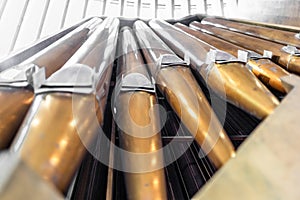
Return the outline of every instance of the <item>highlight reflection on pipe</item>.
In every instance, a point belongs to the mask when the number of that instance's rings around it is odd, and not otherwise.
[[[119,47],[121,55],[118,70],[118,81],[120,84],[119,93],[115,101],[117,114],[116,118],[120,129],[119,133],[120,145],[125,151],[122,157],[122,161],[124,168],[126,186],[128,199],[167,199],[166,184],[164,170],[164,164],[160,131],[159,111],[154,108],[157,103],[154,86],[145,66],[131,29],[126,27],[121,30],[120,36],[120,43]]]
[[[159,88],[173,109],[188,129],[193,135],[202,148],[208,155],[216,167],[220,167],[230,158],[236,154],[230,140],[215,115],[205,97],[201,89],[194,78],[189,68],[185,66],[184,62],[174,54],[170,48],[162,41],[159,38],[146,24],[141,21],[136,21],[134,25],[134,29],[143,52],[148,64],[152,64],[150,68],[151,73],[155,80]],[[158,62],[162,62],[159,65]]]
[[[12,151],[19,153],[26,164],[47,181],[55,185],[60,191],[65,192],[80,163],[87,150],[95,138],[103,122],[108,90],[112,71],[112,64],[114,60],[118,35],[119,19],[106,18],[99,26],[82,46],[63,67],[49,78],[38,91],[38,93],[12,146]],[[93,69],[96,69],[96,84],[93,88]]]
[[[254,51],[263,55],[265,50],[271,51],[273,55],[272,60],[285,68],[289,71],[300,75],[300,54],[299,50],[293,48],[291,49],[284,50],[286,47],[283,45],[273,42],[238,33],[223,29],[218,28],[214,26],[206,24],[202,24],[198,22],[191,22],[190,26],[199,28],[208,33],[216,36],[222,39],[243,47],[250,50]]]
[[[38,67],[44,67],[47,78],[48,77],[58,70],[73,54],[82,44],[85,41],[90,30],[89,28],[91,23],[100,23],[102,20],[95,19],[88,22],[79,27],[43,50],[29,58],[17,66],[12,67],[0,73],[0,78],[4,81],[13,84],[19,83],[21,79],[27,83],[23,86],[14,86],[12,87],[8,84],[0,84],[0,101],[1,105],[0,114],[0,150],[3,149],[8,148],[12,140],[21,124],[34,98],[34,94],[31,87],[28,84],[26,78],[26,70],[34,64]],[[7,80],[7,74],[10,74],[12,80]],[[15,72],[20,74],[11,75]]]
[[[177,54],[183,57],[186,55],[190,56],[192,67],[201,75],[208,85],[211,88],[222,98],[243,109],[249,113],[259,118],[264,118],[271,114],[279,103],[275,96],[244,66],[244,64],[236,60],[236,58],[225,52],[218,50],[214,47],[186,33],[174,26],[167,23],[167,22],[160,20],[151,20],[149,24],[163,40],[175,50]]]
[[[289,75],[289,73],[273,62],[269,59],[260,55],[238,46],[203,32],[199,29],[195,28],[191,28],[179,23],[176,23],[175,26],[180,29],[187,33],[192,35],[203,41],[208,43],[216,48],[226,52],[238,58],[238,52],[241,50],[249,54],[250,54],[246,61],[248,67],[264,84],[268,85],[277,90],[283,93],[286,93],[285,88],[284,90],[283,84],[280,78]],[[254,54],[252,58],[252,54]]]

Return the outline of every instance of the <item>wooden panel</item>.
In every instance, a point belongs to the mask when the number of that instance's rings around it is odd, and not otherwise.
[[[238,18],[258,21],[263,22],[288,25],[295,26],[300,26],[300,0],[251,0],[253,1],[245,0],[239,0],[238,3],[238,11],[234,17]]]

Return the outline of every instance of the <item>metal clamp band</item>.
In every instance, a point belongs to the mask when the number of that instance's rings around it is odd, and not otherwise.
[[[83,64],[75,64],[75,65],[62,69],[53,74],[48,80],[41,85],[41,87],[34,91],[38,94],[40,93],[59,92],[67,92],[85,94],[90,94],[95,92],[96,84],[95,76],[96,77],[95,69]]]
[[[296,33],[298,34],[295,34],[295,38],[299,39],[300,41],[300,33]]]
[[[165,54],[160,56],[157,62],[157,66],[159,66],[159,68],[163,68],[175,66],[187,66],[185,67],[189,66],[187,62],[184,61],[177,56],[173,54]]]
[[[294,56],[300,56],[300,50],[293,46],[287,45],[288,46],[284,46],[282,49],[282,51],[283,51]]]
[[[152,80],[148,78],[144,75],[140,73],[130,73],[130,74],[123,76],[122,74],[121,85],[121,91],[143,91],[148,92],[155,93],[155,85],[153,79]]]
[[[208,64],[212,63],[212,62],[221,64],[222,63],[234,62],[238,61],[235,57],[230,54],[226,52],[214,49],[209,49],[211,50],[207,53],[206,60],[206,64]]]
[[[10,68],[0,73],[0,86],[19,87],[26,87],[30,85],[35,88],[39,87],[45,80],[45,69],[38,66],[34,64],[31,64],[27,65],[18,65]]]

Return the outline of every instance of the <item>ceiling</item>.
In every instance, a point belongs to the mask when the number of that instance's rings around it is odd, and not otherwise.
[[[17,51],[31,44],[35,41],[41,38],[52,34],[62,28],[70,26],[84,18],[92,16],[121,16],[129,18],[133,18],[138,17],[144,19],[156,18],[169,19],[178,19],[191,14],[204,14],[222,16],[226,16],[230,15],[230,10],[236,7],[238,0],[8,0],[0,0],[0,29],[1,33],[0,44],[0,59],[12,52]]]

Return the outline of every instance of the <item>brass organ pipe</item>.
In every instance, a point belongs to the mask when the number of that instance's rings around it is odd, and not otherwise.
[[[94,68],[100,77],[96,77],[96,88],[94,92],[85,94],[81,93],[73,93],[69,91],[55,91],[45,92],[37,95],[11,147],[11,151],[20,154],[21,158],[25,163],[45,180],[56,186],[60,191],[65,192],[81,161],[86,152],[86,150],[96,136],[103,122],[105,108],[112,70],[112,65],[115,55],[119,24],[119,19],[106,18],[81,47],[64,66],[47,80],[52,80],[61,74],[66,82],[72,79],[71,74],[64,74],[68,70],[72,69],[73,64],[77,64],[88,65],[87,69]]]
[[[232,103],[259,118],[265,118],[271,113],[279,103],[275,96],[260,82],[257,79],[244,65],[243,63],[232,60],[225,62],[215,62],[208,65],[205,59],[209,49],[214,49],[216,48],[186,33],[174,26],[167,23],[167,22],[160,20],[152,20],[148,23],[164,41],[174,49],[177,54],[183,57],[187,54],[191,58],[191,63],[195,70],[199,72],[210,88],[211,88],[218,94]],[[228,57],[232,56],[228,53]],[[226,54],[224,51],[222,54]]]
[[[228,159],[235,155],[235,152],[232,144],[215,115],[206,99],[206,98],[193,76],[189,68],[181,64],[175,64],[175,66],[161,68],[158,66],[151,66],[150,69],[152,75],[156,81],[158,87],[164,95],[175,112],[180,118],[199,144],[203,144],[202,148],[217,168],[221,167]],[[146,24],[141,21],[137,21],[134,25],[134,29],[143,52],[148,64],[152,63],[157,63],[160,57],[169,54],[173,56],[177,56]]]
[[[300,47],[300,37],[299,39],[297,38],[295,33],[293,32],[275,29],[256,25],[252,25],[243,23],[235,22],[229,20],[213,18],[211,17],[207,17],[202,20],[201,23],[205,24],[209,24],[217,26],[221,28],[227,29],[244,34],[257,37],[276,42],[283,44],[287,44],[292,45],[298,47]]]
[[[102,22],[102,19],[98,18],[93,18],[87,22],[77,28],[73,32],[72,30],[72,35],[69,34],[56,42],[52,45],[39,52],[33,56],[22,62],[20,65],[34,64],[40,67],[45,67],[46,73],[46,78],[47,78],[63,66],[73,55],[79,48],[87,38],[87,35],[91,32],[89,31]],[[63,59],[56,59],[61,58]]]
[[[265,49],[273,53],[272,60],[287,69],[288,71],[300,74],[300,56],[283,51],[282,49],[284,45],[253,37],[223,29],[221,29],[211,25],[203,24],[194,21],[190,25],[191,27],[199,29],[208,33],[216,36],[227,41],[250,50],[254,51],[258,53],[263,54]]]
[[[167,193],[164,169],[164,165],[161,136],[159,131],[160,123],[158,111],[154,107],[157,102],[155,93],[144,90],[130,90],[130,87],[128,91],[120,91],[116,101],[117,117],[121,123],[119,138],[120,138],[120,146],[126,151],[137,156],[132,157],[126,153],[122,157],[122,161],[125,168],[125,180],[128,199],[136,200],[149,199],[167,199]],[[123,27],[120,33],[120,43],[119,48],[121,55],[118,70],[119,81],[126,80],[126,77],[133,76],[143,77],[150,83],[151,79],[144,63],[131,29],[127,27]],[[146,166],[147,167],[138,171],[133,170],[134,166]],[[156,165],[151,161],[156,160]],[[144,128],[139,130],[139,126]],[[136,88],[140,86],[135,84]],[[150,156],[143,156],[147,154]]]
[[[285,88],[284,90],[283,84],[280,78],[289,75],[289,73],[273,62],[267,58],[262,57],[260,58],[256,58],[250,57],[247,62],[247,65],[256,76],[264,83],[283,93],[286,93]],[[211,45],[236,57],[238,57],[238,50],[248,51],[248,50],[228,42],[218,38],[192,28],[191,28],[179,23],[176,23],[175,26],[180,29],[187,33],[196,37],[201,40],[210,44]]]
[[[8,147],[16,133],[22,122],[32,102],[34,97],[34,93],[30,87],[20,87],[0,86],[0,104],[2,105],[0,111],[0,150]],[[48,77],[62,66],[73,54],[82,44],[86,40],[89,29],[89,24],[91,23],[86,23],[74,30],[69,33],[51,45],[24,61],[16,67],[12,67],[5,70],[1,73],[5,73],[8,71],[12,70],[13,72],[14,68],[20,69],[25,68],[29,64],[34,64],[40,67],[45,67],[46,77]]]

